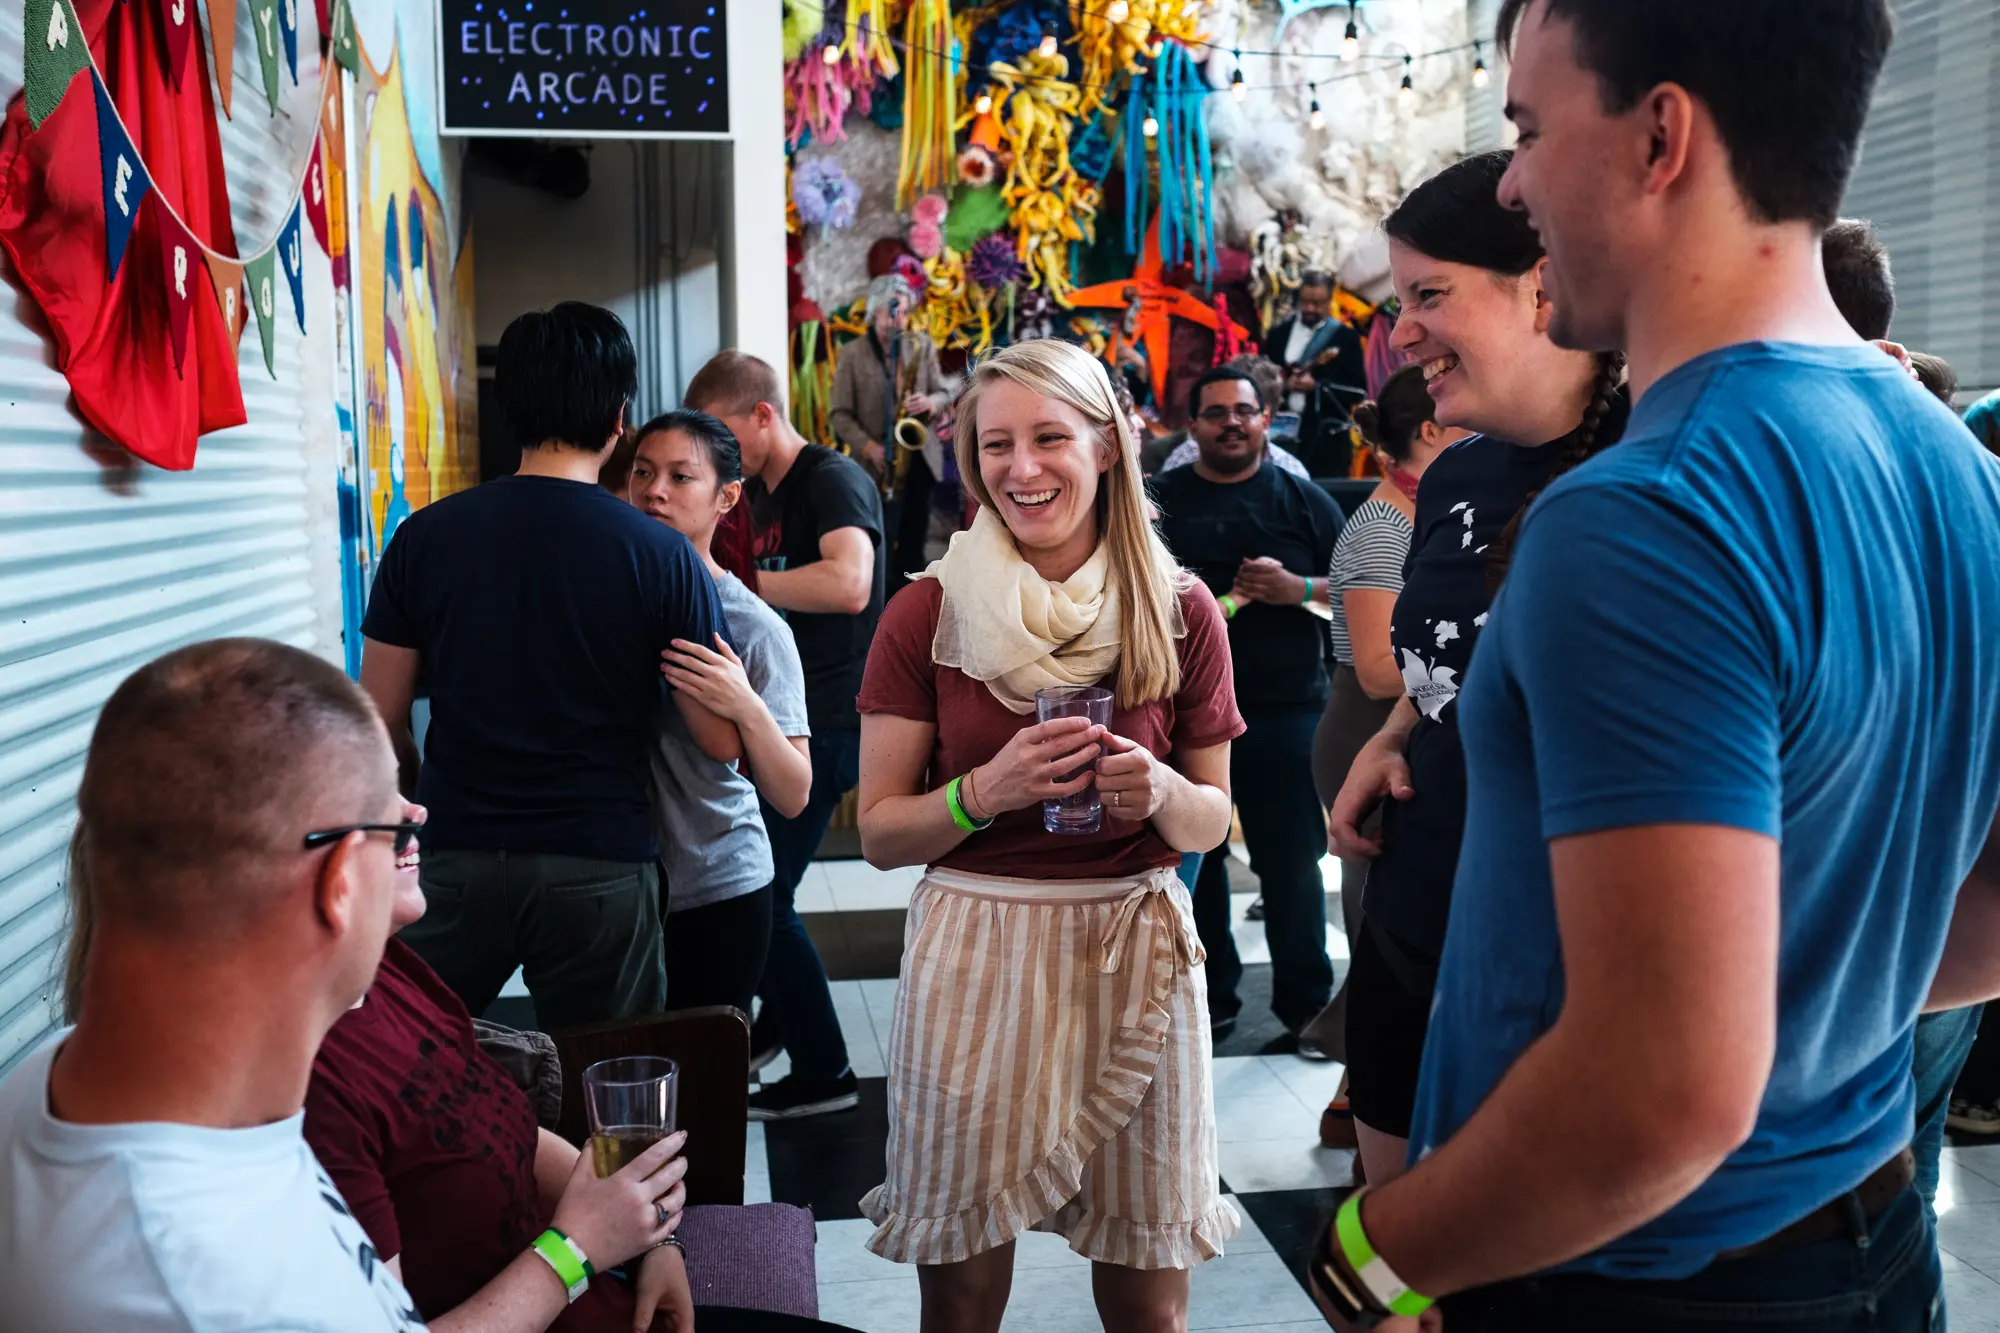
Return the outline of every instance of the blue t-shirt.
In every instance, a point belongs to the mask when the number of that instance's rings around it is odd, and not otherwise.
[[[707,645],[727,626],[713,581],[685,537],[594,485],[547,477],[510,475],[420,508],[399,527],[382,557],[362,629],[366,638],[419,651],[432,709],[417,799],[430,810],[423,838],[426,848],[571,855],[623,862],[652,861],[656,852],[650,817],[650,750],[667,696],[659,656],[675,637]]]
[[[2000,806],[2000,470],[1948,411],[1877,350],[1751,343],[1702,355],[1660,380],[1636,407],[1623,442],[1552,485],[1531,512],[1458,705],[1470,787],[1467,823],[1418,1095],[1412,1158],[1449,1139],[1562,1007],[1563,978],[1548,851],[1550,839],[1665,822],[1748,828],[1782,841],[1777,1055],[1752,1137],[1705,1184],[1664,1216],[1573,1265],[1612,1276],[1670,1278],[1700,1270],[1720,1251],[1760,1240],[1859,1183],[1911,1139],[1913,1031],[1943,946],[1954,901]]]

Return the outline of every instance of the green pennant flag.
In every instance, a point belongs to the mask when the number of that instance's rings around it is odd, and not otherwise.
[[[351,75],[358,77],[360,72],[357,39],[349,0],[333,0],[330,28],[333,56],[336,62]]]
[[[267,372],[276,380],[274,353],[275,340],[276,266],[276,246],[244,264],[244,273],[248,285],[251,304],[258,328]]]
[[[251,0],[250,6],[253,30],[264,85],[271,114],[275,115],[280,94],[279,75],[279,49],[280,37],[277,0]]]
[[[73,76],[91,63],[84,36],[69,0],[27,0],[25,14],[24,84],[26,108],[32,129],[37,128],[59,105]]]

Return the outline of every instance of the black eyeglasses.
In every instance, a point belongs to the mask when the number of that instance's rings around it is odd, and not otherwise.
[[[303,844],[306,849],[313,850],[332,844],[355,832],[381,832],[394,834],[394,853],[399,857],[406,852],[423,826],[419,821],[403,821],[399,823],[363,823],[310,832],[304,836]]]
[[[1264,409],[1258,405],[1240,403],[1232,406],[1210,406],[1196,415],[1203,421],[1210,424],[1222,424],[1233,418],[1238,421],[1247,422],[1254,420],[1263,414]]]

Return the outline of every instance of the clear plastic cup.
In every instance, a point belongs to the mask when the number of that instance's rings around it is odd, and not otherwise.
[[[678,1068],[675,1061],[661,1057],[637,1056],[600,1061],[584,1069],[581,1081],[585,1099],[596,1175],[608,1177],[676,1129]]]
[[[1100,726],[1110,727],[1114,697],[1110,691],[1097,687],[1067,686],[1042,688],[1036,692],[1037,718],[1041,722],[1070,717],[1083,717]],[[1098,833],[1102,820],[1101,795],[1094,783],[1067,797],[1043,801],[1044,828],[1049,832],[1070,835],[1084,835]],[[1092,768],[1087,765],[1064,778],[1071,780]]]

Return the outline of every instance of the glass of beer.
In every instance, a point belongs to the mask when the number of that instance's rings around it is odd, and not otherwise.
[[[1081,716],[1096,725],[1110,727],[1114,698],[1110,691],[1096,687],[1045,687],[1036,691],[1038,722]],[[1101,794],[1093,783],[1069,796],[1043,801],[1043,819],[1045,830],[1052,833],[1072,835],[1096,834],[1100,829],[1102,818]],[[1095,765],[1086,765],[1061,780],[1070,782]]]
[[[614,1174],[657,1142],[673,1133],[676,1127],[678,1068],[675,1061],[661,1057],[637,1056],[600,1061],[585,1068],[581,1078],[596,1174],[601,1178]]]

